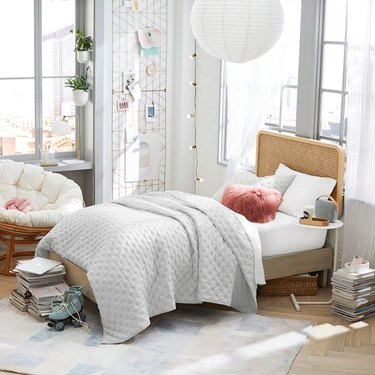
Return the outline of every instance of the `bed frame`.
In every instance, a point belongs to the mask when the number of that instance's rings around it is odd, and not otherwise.
[[[319,141],[267,131],[260,131],[257,137],[256,171],[257,176],[261,177],[274,174],[280,163],[285,165],[294,170],[316,176],[334,178],[337,182],[335,188],[330,195],[337,201],[339,217],[342,215],[344,172],[345,155],[343,150],[340,146],[326,143]],[[323,287],[327,285],[328,272],[332,267],[332,248],[328,247],[297,253],[263,258],[263,263],[266,280],[287,276],[310,272],[319,272],[319,285]]]
[[[260,177],[274,174],[279,164],[282,163],[294,170],[312,175],[324,177],[330,177],[338,181],[332,194],[338,205],[339,217],[342,213],[343,195],[344,161],[344,150],[339,146],[294,136],[285,135],[268,131],[260,131],[257,137],[256,174]],[[263,262],[266,280],[310,272],[319,272],[319,284],[324,287],[327,283],[328,270],[332,268],[332,250],[329,246],[324,248],[286,255],[267,257],[263,258]],[[50,251],[49,258],[62,262],[66,268],[67,274],[66,280],[69,285],[79,284],[84,286],[84,294],[95,303],[95,297],[89,284],[86,272],[76,265],[54,253]]]

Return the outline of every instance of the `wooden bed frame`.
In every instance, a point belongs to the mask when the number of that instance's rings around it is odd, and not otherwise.
[[[344,150],[339,146],[318,141],[266,131],[260,131],[257,137],[256,174],[260,177],[274,174],[278,166],[282,163],[294,170],[312,175],[323,177],[330,177],[338,181],[332,195],[338,204],[339,216],[342,214],[343,194],[344,162]],[[328,270],[332,268],[332,250],[329,246],[324,248],[291,254],[263,258],[263,263],[266,280],[287,276],[316,271],[320,273],[319,284],[324,287],[327,283]],[[62,262],[66,268],[67,274],[66,278],[69,285],[79,284],[84,286],[84,294],[95,303],[95,297],[89,284],[85,270],[67,260],[62,258],[54,252],[50,252],[48,257]]]

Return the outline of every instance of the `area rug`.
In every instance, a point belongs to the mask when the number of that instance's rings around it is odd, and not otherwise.
[[[134,338],[123,344],[111,345],[100,344],[102,333],[99,316],[96,305],[87,303],[84,308],[87,315],[88,329],[67,326],[63,332],[57,332],[27,313],[20,312],[5,299],[0,302],[0,369],[28,374],[63,374],[76,375],[103,374],[107,375],[126,374],[136,375],[141,374],[153,375],[160,374],[176,375],[191,374],[266,374],[279,375],[287,373],[296,355],[305,341],[307,331],[311,328],[311,322],[305,321],[273,318],[196,306],[182,305],[175,311],[153,318],[150,326]]]

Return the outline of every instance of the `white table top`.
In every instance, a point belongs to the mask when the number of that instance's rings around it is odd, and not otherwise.
[[[343,226],[344,223],[342,221],[338,220],[335,221],[337,222],[331,223],[330,222],[328,226],[316,226],[303,224],[299,223],[299,218],[296,218],[296,225],[306,228],[313,229],[321,230],[326,229],[328,230],[333,229],[337,229]]]

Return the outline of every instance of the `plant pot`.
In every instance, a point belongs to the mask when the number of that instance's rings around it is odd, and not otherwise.
[[[90,51],[77,51],[76,53],[77,61],[82,64],[83,64],[89,61],[90,57]]]
[[[76,106],[83,106],[87,104],[89,97],[89,93],[85,91],[81,90],[74,90],[73,93],[73,100]]]

